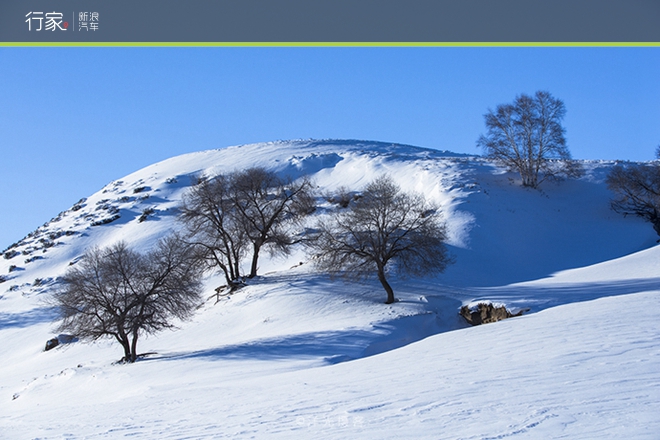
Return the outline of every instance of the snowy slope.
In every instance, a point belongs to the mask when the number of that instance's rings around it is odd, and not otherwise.
[[[418,438],[656,438],[660,424],[660,326],[657,319],[660,254],[652,228],[637,218],[619,216],[608,209],[609,194],[602,180],[613,163],[587,161],[585,178],[544,185],[541,192],[517,186],[516,176],[480,158],[401,145],[359,141],[292,141],[240,146],[183,155],[153,165],[110,183],[9,249],[11,259],[0,259],[0,274],[9,279],[0,285],[0,335],[6,359],[0,366],[0,438],[115,438],[129,435],[141,438]],[[140,351],[155,353],[134,365],[114,365],[122,350],[110,340],[67,344],[45,353],[42,346],[52,335],[54,312],[45,301],[56,280],[90,246],[126,240],[139,249],[147,249],[161,236],[178,227],[175,213],[182,194],[197,176],[261,165],[293,178],[308,174],[323,193],[345,186],[355,190],[385,172],[406,190],[422,192],[441,207],[448,227],[450,251],[457,261],[442,275],[425,279],[394,279],[392,283],[400,302],[386,306],[378,282],[348,283],[315,273],[301,249],[286,258],[263,258],[259,277],[230,298],[208,301],[189,323],[141,341]],[[471,329],[456,315],[459,306],[481,299],[502,302],[513,308],[531,308],[530,315]],[[206,282],[208,297],[222,280],[212,275]],[[154,211],[143,222],[138,219],[148,209]]]

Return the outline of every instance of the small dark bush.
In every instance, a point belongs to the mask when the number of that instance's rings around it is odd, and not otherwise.
[[[109,203],[108,203],[97,206],[96,210],[104,210],[111,214],[115,214],[115,213],[119,212],[119,208]]]
[[[120,215],[118,214],[115,215],[101,220],[99,220],[92,223],[91,222],[91,226],[98,226],[108,224],[120,218]]]
[[[55,240],[58,238],[59,238],[64,235],[64,232],[60,230],[59,230],[49,234],[49,239],[51,240]]]
[[[50,241],[44,238],[43,238],[38,241],[43,245],[44,248],[49,248],[54,246],[56,244],[52,241]]]
[[[8,260],[20,255],[20,253],[16,251],[12,250],[5,252],[3,255],[4,258]]]
[[[347,188],[342,186],[342,187],[338,188],[336,194],[329,195],[325,197],[328,202],[335,204],[342,208],[347,208],[351,202],[354,198],[351,193]]]
[[[4,276],[0,275],[0,283],[3,283],[7,281],[7,278]]]
[[[145,191],[150,190],[150,187],[146,186],[142,186],[134,189],[133,192],[135,194],[140,193]]]
[[[84,207],[84,202],[86,202],[86,198],[81,198],[71,209],[71,211],[77,211]]]
[[[15,265],[10,265],[8,270],[9,272],[10,273],[16,270],[17,270],[18,267]]]
[[[175,177],[171,177],[165,180],[166,183],[169,184],[177,183],[177,179]]]
[[[155,209],[151,208],[148,208],[144,209],[140,217],[138,218],[138,222],[140,223],[148,219],[149,216],[154,214],[155,213]]]
[[[33,282],[33,286],[38,286],[42,285],[43,279],[39,278],[36,278]]]

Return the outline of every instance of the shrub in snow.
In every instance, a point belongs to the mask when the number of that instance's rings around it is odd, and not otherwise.
[[[155,213],[155,209],[153,208],[148,208],[144,209],[141,215],[138,219],[139,224],[140,223],[143,222],[148,219],[149,216]]]
[[[140,193],[145,191],[150,190],[150,187],[146,186],[142,186],[135,188],[133,191],[134,194]]]
[[[39,238],[39,243],[41,243],[44,249],[45,248],[49,248],[54,246],[55,244],[55,243],[45,238],[41,238],[40,240]]]
[[[65,232],[61,230],[57,230],[48,234],[48,238],[53,241],[59,238],[65,234]]]
[[[110,217],[96,221],[92,222],[90,226],[98,226],[108,224],[122,217],[118,214],[117,214]]]
[[[77,211],[84,207],[84,203],[86,202],[86,198],[82,198],[69,210],[73,211]]]
[[[8,250],[10,251],[6,251],[3,255],[4,259],[8,260],[20,255],[20,253],[16,251],[12,250]]]
[[[357,200],[358,196],[356,195],[353,196],[349,190],[345,187],[341,186],[337,190],[335,194],[330,194],[325,197],[328,202],[335,204],[342,208],[347,208],[352,200]]]

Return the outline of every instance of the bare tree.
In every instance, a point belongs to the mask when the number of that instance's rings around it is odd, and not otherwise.
[[[314,208],[311,182],[306,178],[302,178],[295,181],[281,179],[275,173],[268,171],[263,168],[256,167],[232,174],[231,181],[233,202],[244,231],[253,248],[249,277],[257,276],[259,255],[262,247],[268,247],[271,253],[286,252],[291,245],[298,241],[292,233],[291,226],[296,224],[302,217],[309,214]]]
[[[428,204],[421,195],[404,193],[388,176],[383,176],[368,184],[362,194],[349,209],[336,212],[330,221],[321,222],[318,227],[319,233],[310,245],[315,255],[315,263],[321,269],[353,279],[359,279],[376,274],[387,295],[386,303],[393,303],[395,299],[393,290],[386,278],[388,265],[392,262],[396,271],[403,275],[426,275],[435,272],[442,272],[451,260],[444,244],[446,237],[444,224],[440,220],[440,213],[436,208]]]
[[[612,209],[616,212],[624,214],[633,214],[643,218],[652,223],[655,231],[660,235],[660,164],[656,162],[646,164],[632,163],[615,165],[607,176],[606,182],[608,187],[616,196],[611,202]],[[660,146],[657,155],[660,159]]]
[[[187,319],[199,303],[201,290],[200,273],[192,258],[191,248],[176,238],[167,238],[160,241],[154,251],[144,254],[134,252],[123,241],[104,249],[95,248],[87,252],[78,265],[68,270],[62,280],[62,287],[54,296],[55,304],[59,306],[61,322],[57,330],[72,333],[80,338],[94,340],[107,336],[115,338],[124,348],[124,362],[134,362],[137,358],[137,343],[140,335],[153,333],[173,327],[173,319]]]
[[[498,105],[495,111],[490,110],[484,116],[488,134],[479,136],[477,145],[485,151],[487,157],[502,163],[511,170],[519,172],[524,186],[536,188],[545,180],[563,175],[570,176],[580,175],[581,170],[577,163],[573,161],[566,145],[565,130],[561,123],[566,113],[565,104],[561,100],[554,98],[549,92],[539,91],[533,96],[523,94],[519,95],[512,104]]]
[[[232,288],[238,285],[237,281],[240,277],[240,263],[246,252],[246,248],[249,242],[235,206],[233,191],[229,178],[223,175],[219,175],[209,179],[201,179],[184,195],[180,218],[185,225],[187,233],[185,238],[200,250],[200,255],[207,263],[207,267],[218,267],[223,271],[228,286]]]

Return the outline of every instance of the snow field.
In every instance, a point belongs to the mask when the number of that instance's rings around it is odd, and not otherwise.
[[[0,365],[0,438],[335,438],[489,439],[494,438],[656,438],[660,426],[660,325],[655,314],[660,302],[660,252],[653,229],[643,221],[611,212],[603,179],[611,162],[587,162],[585,178],[544,185],[541,192],[518,187],[515,176],[480,158],[399,145],[359,141],[282,141],[195,153],[165,160],[111,183],[77,208],[65,211],[15,248],[21,255],[0,262],[0,273],[10,278],[0,285],[0,335],[5,359]],[[56,280],[90,245],[106,246],[124,238],[141,251],[149,248],[164,234],[177,229],[176,208],[184,191],[196,176],[260,165],[295,178],[308,173],[321,191],[331,192],[343,185],[355,191],[382,173],[389,173],[404,190],[422,192],[442,209],[448,228],[450,250],[457,260],[443,275],[422,279],[391,279],[399,302],[384,306],[385,295],[377,281],[351,283],[316,273],[301,248],[284,257],[260,256],[260,276],[231,296],[211,297],[223,278],[211,275],[206,281],[207,300],[190,322],[180,323],[178,331],[168,331],[140,340],[139,351],[152,354],[134,365],[113,364],[122,355],[118,344],[110,340],[68,343],[44,353],[44,342],[52,336],[54,313],[47,300]],[[457,313],[460,306],[481,300],[503,303],[510,308],[532,308],[529,315],[470,329]],[[121,218],[100,226],[90,226],[117,210]],[[143,223],[137,219],[147,207],[156,212]],[[9,265],[20,266],[9,274]]]

